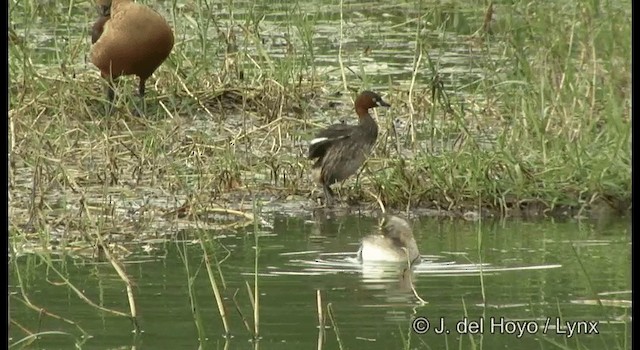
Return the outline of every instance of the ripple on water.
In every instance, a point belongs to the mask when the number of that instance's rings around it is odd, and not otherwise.
[[[271,276],[288,275],[319,275],[343,273],[351,274],[362,273],[370,278],[364,278],[365,282],[377,282],[391,278],[397,278],[398,265],[386,263],[361,263],[357,258],[357,253],[351,252],[325,253],[313,250],[309,251],[289,252],[280,254],[280,256],[291,257],[282,267],[274,267],[266,274]],[[422,255],[422,262],[413,267],[413,274],[418,275],[461,276],[473,276],[483,274],[495,274],[510,271],[539,270],[561,268],[561,264],[550,264],[519,266],[499,266],[486,263],[461,263],[441,255]]]

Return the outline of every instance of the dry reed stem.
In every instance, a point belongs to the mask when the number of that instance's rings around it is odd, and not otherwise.
[[[61,321],[65,323],[69,324],[75,327],[84,335],[88,335],[80,325],[71,320],[55,314],[50,312],[43,308],[37,306],[31,302],[31,301],[24,291],[25,288],[21,288],[21,293],[22,299],[12,296],[11,297],[18,301],[22,303],[27,307],[37,312],[41,315],[45,315]]]
[[[344,20],[343,19],[343,14],[344,8],[343,10],[344,3],[343,5],[343,0],[340,0],[340,34],[339,39],[338,56],[338,60],[340,68],[341,76],[343,84],[343,88],[346,94],[349,91],[346,78],[344,64],[342,58],[342,51],[344,34],[343,25]]]
[[[10,323],[16,326],[22,331],[29,336],[33,334],[32,332],[13,319],[10,319]]]
[[[215,299],[225,332],[225,335],[229,335],[230,331],[229,326],[227,322],[227,316],[226,312],[220,292],[216,282],[215,277],[211,268],[211,262],[203,241],[204,240],[200,240],[200,243],[205,261],[205,265],[208,275],[212,290],[213,290]]]
[[[386,210],[384,205],[380,197],[371,191],[367,189],[366,192],[367,193],[375,199],[379,206],[383,214],[386,213]]]
[[[247,331],[247,332],[253,336],[253,333],[247,319],[242,312],[240,307],[237,301],[236,297],[240,289],[236,289],[232,297],[232,300],[234,303],[236,310],[240,316]]]
[[[49,264],[49,268],[55,272],[64,282],[78,297],[89,305],[97,309],[119,316],[130,318],[131,315],[119,311],[106,308],[97,304],[96,304],[87,297],[77,288],[59,271]]]
[[[343,347],[339,332],[339,330],[335,321],[334,316],[332,305],[332,303],[328,303],[327,306],[327,313],[331,322],[332,328],[334,331],[334,333],[340,349],[343,349]]]
[[[415,110],[413,104],[413,94],[415,86],[416,78],[418,74],[419,69],[422,58],[422,45],[418,43],[420,43],[419,37],[420,21],[417,21],[416,38],[416,49],[418,52],[417,58],[414,57],[413,69],[411,79],[408,95],[409,119],[410,135],[410,139],[412,147],[415,148],[416,142],[416,136],[414,118]]]
[[[316,291],[316,299],[317,311],[319,327],[324,330],[324,317],[322,305],[322,297],[321,292],[318,288]]]
[[[137,321],[137,313],[135,299],[133,293],[132,282],[124,271],[120,264],[109,252],[108,247],[104,245],[99,234],[98,236],[98,246],[101,247],[104,254],[107,259],[111,264],[116,272],[126,285],[127,296],[131,314],[130,316],[132,320],[134,326],[134,330],[136,334],[140,334],[140,328]]]
[[[260,298],[259,291],[258,277],[259,275],[258,271],[259,263],[259,255],[260,251],[259,246],[259,237],[256,231],[254,234],[255,247],[254,274],[254,291],[252,300],[254,320],[254,336],[257,340],[259,336],[259,296]],[[249,283],[246,282],[247,287],[250,293]],[[254,212],[255,210],[255,201],[254,203]]]
[[[102,251],[126,286],[127,295],[130,311],[130,315],[118,312],[118,315],[130,317],[134,326],[134,330],[136,334],[140,333],[140,328],[137,321],[137,313],[135,300],[133,293],[132,283],[116,259],[110,254],[108,246],[105,245],[99,232],[96,236],[96,247]],[[90,222],[95,222],[91,214],[86,205],[82,205],[81,211],[82,210]],[[85,299],[86,302],[90,302],[83,294],[77,291],[81,297]],[[91,241],[89,236],[85,233],[86,237]],[[76,290],[74,286],[70,285],[72,289]],[[99,307],[99,308],[103,310],[105,308]],[[62,275],[61,277],[66,280]]]
[[[412,261],[409,260],[409,254],[406,248],[405,247],[401,248],[403,249],[407,258],[406,263],[407,261],[407,267],[403,268],[405,269],[402,274],[403,275],[406,273],[409,279],[409,285],[411,286],[411,290],[413,294],[417,299],[419,301],[420,305],[424,305],[429,304],[419,296],[415,288],[415,286],[413,282]]]
[[[317,349],[320,350],[323,348],[324,341],[325,323],[323,310],[322,305],[322,299],[321,292],[318,288],[316,291],[316,300],[318,320],[318,327],[319,329],[318,334]]]

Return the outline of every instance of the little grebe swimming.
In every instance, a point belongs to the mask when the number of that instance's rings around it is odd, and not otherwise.
[[[420,254],[410,226],[406,220],[396,216],[387,216],[384,220],[380,234],[372,234],[362,239],[361,246],[358,252],[358,259],[363,262],[372,261],[399,262],[408,262],[413,265],[421,261]]]

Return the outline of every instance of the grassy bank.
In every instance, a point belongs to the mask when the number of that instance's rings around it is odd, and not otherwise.
[[[301,2],[287,8],[271,8],[279,14],[263,18],[264,7],[203,2],[153,4],[173,25],[177,41],[171,56],[148,83],[148,114],[143,118],[133,116],[138,102],[134,79],[121,79],[116,101],[117,109],[112,116],[104,116],[103,82],[88,61],[90,46],[88,29],[96,16],[92,2],[70,3],[55,6],[31,0],[11,3],[13,34],[9,50],[10,87],[10,220],[14,227],[79,229],[104,224],[105,229],[137,224],[153,221],[152,215],[174,215],[180,207],[191,219],[208,207],[232,207],[257,197],[263,200],[299,200],[311,206],[310,162],[305,157],[307,143],[318,128],[343,119],[353,124],[352,93],[369,87],[381,92],[393,107],[377,113],[382,130],[374,153],[356,182],[350,179],[339,192],[347,203],[377,206],[375,195],[389,208],[404,209],[423,207],[460,211],[481,209],[510,216],[542,213],[549,209],[588,216],[589,211],[627,211],[631,204],[630,129],[631,16],[629,3],[574,1],[565,4],[527,3],[493,7],[495,18],[485,26],[486,5],[438,6],[424,3],[419,11],[403,5],[379,9],[399,24],[363,34],[377,19],[354,16],[351,8],[312,16]],[[402,27],[408,62],[404,80],[394,80],[381,69],[375,74],[368,67],[385,59],[395,63],[387,35]],[[453,49],[465,52],[466,62],[452,75],[438,57]],[[336,37],[329,39],[313,34],[329,22]],[[379,46],[358,45],[360,38]]]

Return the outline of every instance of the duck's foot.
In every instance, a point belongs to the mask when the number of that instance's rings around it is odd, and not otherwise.
[[[134,116],[141,117],[146,116],[147,114],[147,109],[145,97],[146,84],[146,78],[140,78],[140,80],[138,88],[138,95],[140,99],[141,107],[141,108],[136,107],[135,111],[133,112]]]
[[[102,100],[101,103],[103,105],[103,109],[104,117],[108,117],[110,116],[115,112],[116,108],[114,101],[115,95],[114,89],[108,83],[105,87],[105,92],[106,100]]]
[[[330,187],[325,185],[324,187],[323,185],[324,199],[325,199],[324,203],[325,207],[333,207],[334,203],[334,194]]]
[[[146,112],[144,107],[142,108],[140,108],[136,105],[134,105],[134,108],[132,112],[131,112],[134,117],[144,117],[146,116]]]

